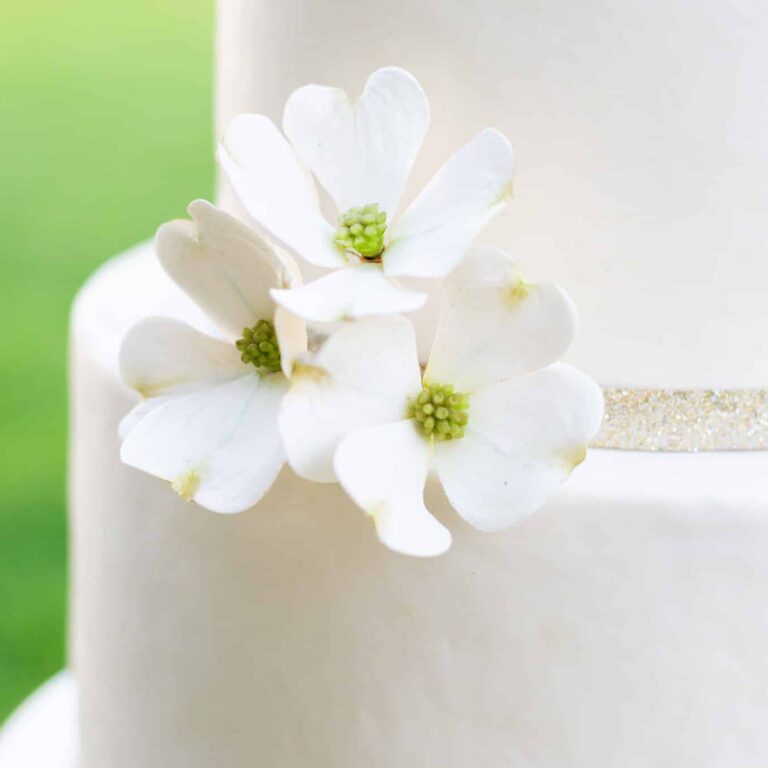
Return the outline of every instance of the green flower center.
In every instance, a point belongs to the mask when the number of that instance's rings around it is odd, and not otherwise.
[[[236,347],[240,352],[242,361],[247,364],[251,364],[262,372],[278,372],[281,367],[280,351],[277,338],[273,324],[266,320],[260,320],[251,328],[243,328],[242,337],[236,341]]]
[[[419,394],[409,402],[408,411],[408,417],[414,419],[419,430],[425,437],[433,437],[440,441],[458,439],[464,436],[465,428],[468,422],[469,398],[468,394],[456,393],[451,385],[430,384],[425,386]]]
[[[352,250],[365,259],[375,259],[380,256],[384,249],[384,237],[386,230],[386,212],[380,211],[377,203],[364,206],[353,208],[339,216],[339,227],[334,236],[334,240],[338,246],[346,250]]]

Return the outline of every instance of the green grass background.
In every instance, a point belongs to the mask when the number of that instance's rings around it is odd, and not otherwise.
[[[94,268],[112,255],[149,236],[163,220],[182,215],[188,200],[213,193],[211,106],[213,0],[131,0],[130,4],[95,0],[34,0],[4,6],[0,29],[0,722],[28,692],[64,665],[66,597],[66,354],[68,309],[77,288]]]

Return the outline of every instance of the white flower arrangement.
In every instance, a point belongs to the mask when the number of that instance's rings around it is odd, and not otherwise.
[[[217,156],[251,221],[247,224],[202,200],[189,205],[190,220],[169,222],[157,232],[157,255],[170,277],[199,305],[221,332],[217,339],[169,318],[149,318],[133,328],[121,345],[122,378],[143,397],[121,425],[123,462],[168,481],[182,497],[218,513],[241,512],[259,502],[287,461],[298,476],[314,482],[336,482],[374,522],[380,541],[397,552],[420,556],[440,555],[450,547],[451,533],[424,506],[424,487],[430,470],[436,473],[452,506],[464,520],[482,531],[502,530],[541,506],[584,456],[601,423],[604,402],[599,387],[584,374],[558,361],[572,343],[577,311],[565,293],[553,284],[527,284],[509,256],[496,248],[472,245],[479,231],[506,203],[512,183],[512,153],[506,138],[489,128],[456,153],[398,219],[399,200],[429,123],[429,106],[421,87],[409,72],[390,67],[375,72],[356,101],[337,89],[306,85],[288,99],[282,124],[287,138],[263,115],[240,115],[233,120]],[[442,278],[441,314],[429,359],[422,373],[412,322],[400,315],[420,307],[427,297],[397,282],[412,277]],[[309,168],[340,210],[337,228],[323,219]],[[293,254],[332,272],[304,286]]]

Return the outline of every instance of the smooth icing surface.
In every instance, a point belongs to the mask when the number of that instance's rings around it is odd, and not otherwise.
[[[80,689],[83,768],[201,768],[257,765],[278,768],[467,768],[478,764],[490,768],[659,768],[763,768],[768,762],[768,466],[765,453],[664,455],[593,451],[557,499],[541,512],[504,534],[480,534],[460,522],[434,487],[428,501],[454,531],[454,548],[443,558],[424,562],[395,555],[378,543],[369,521],[332,486],[309,485],[285,472],[261,505],[241,515],[219,516],[178,500],[164,483],[120,464],[116,425],[134,401],[117,377],[116,356],[121,335],[140,315],[171,314],[195,322],[199,315],[162,275],[146,246],[108,264],[88,283],[76,303],[72,328],[73,655]]]
[[[560,282],[571,292],[582,312],[582,328],[571,358],[605,385],[665,387],[765,387],[768,382],[768,265],[765,255],[768,202],[768,101],[764,97],[768,68],[768,6],[754,0],[654,0],[638,3],[586,0],[576,3],[547,0],[392,0],[384,5],[373,0],[219,0],[218,134],[236,112],[261,111],[279,122],[284,102],[291,90],[310,81],[341,86],[356,95],[374,68],[392,63],[408,68],[421,80],[432,103],[432,125],[409,192],[413,195],[449,155],[487,124],[499,128],[511,138],[518,158],[516,193],[510,209],[481,238],[509,249],[532,275]]]
[[[80,768],[77,697],[76,682],[70,673],[62,672],[49,680],[30,696],[16,711],[0,730],[0,767],[5,768]]]

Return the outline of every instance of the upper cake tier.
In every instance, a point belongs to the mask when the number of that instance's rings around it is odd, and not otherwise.
[[[481,237],[509,249],[533,276],[557,280],[571,292],[580,307],[583,325],[571,358],[604,384],[661,387],[761,387],[768,383],[768,263],[765,253],[768,203],[768,102],[763,96],[768,75],[768,7],[748,0],[661,0],[616,4],[600,0],[571,3],[558,0],[392,0],[385,4],[371,0],[223,0],[219,3],[217,134],[237,112],[262,112],[279,123],[284,102],[292,90],[310,81],[339,86],[356,95],[374,68],[392,63],[408,68],[420,79],[432,102],[432,125],[406,197],[418,190],[450,153],[488,124],[500,128],[512,141],[519,162],[512,206]]]

